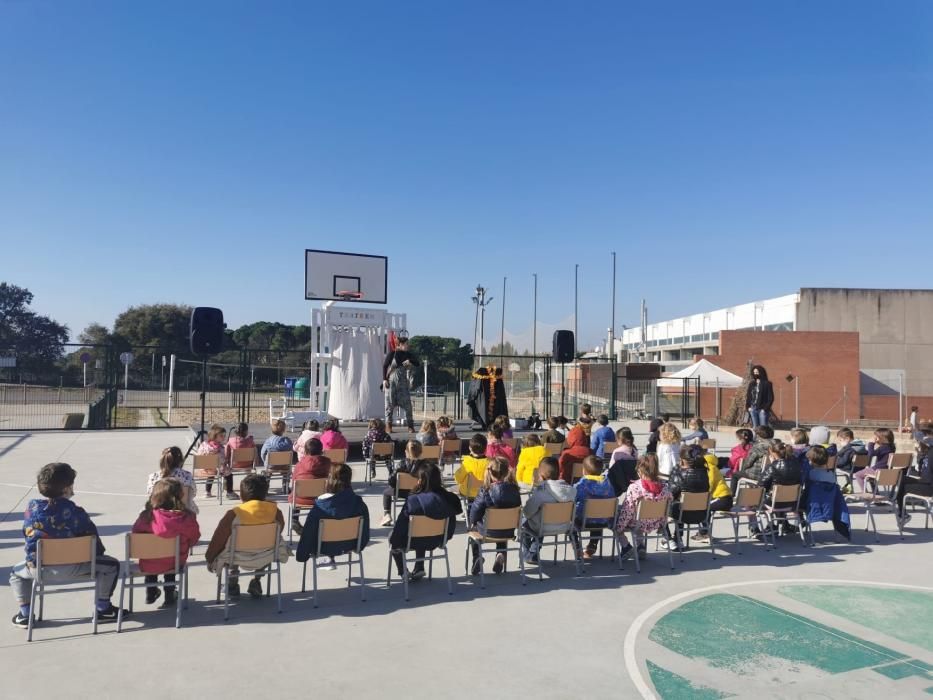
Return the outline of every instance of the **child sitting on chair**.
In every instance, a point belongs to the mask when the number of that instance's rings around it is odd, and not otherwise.
[[[469,455],[463,456],[460,468],[453,474],[458,487],[459,494],[466,499],[468,505],[472,504],[478,494],[480,486],[484,478],[488,459],[485,455],[487,445],[487,441],[484,435],[477,433],[469,440]],[[473,480],[468,479],[472,476]]]
[[[559,431],[559,422],[557,417],[552,416],[547,419],[548,430],[542,435],[542,443],[555,443],[559,444],[564,442],[566,434]]]
[[[516,479],[519,484],[527,486],[532,486],[535,482],[535,472],[539,464],[546,456],[546,450],[542,444],[538,434],[530,433],[524,437],[522,444],[522,448],[519,454],[516,470]]]
[[[459,438],[453,425],[453,422],[451,418],[447,416],[440,416],[437,420],[437,430],[439,441],[448,440],[458,440]]]
[[[388,485],[383,493],[383,505],[384,515],[380,525],[387,526],[392,524],[391,507],[396,495],[395,491],[399,472],[410,474],[415,464],[421,457],[423,445],[417,440],[408,440],[405,451],[405,458],[401,460],[395,471],[389,476]],[[398,492],[398,498],[407,498],[410,491],[403,489]]]
[[[490,429],[487,438],[486,457],[493,459],[500,456],[505,458],[513,470],[517,465],[517,458],[514,450],[511,446],[504,443],[505,435],[501,423],[497,420]]]
[[[620,460],[637,460],[638,456],[638,451],[634,443],[634,437],[630,428],[624,426],[615,432],[615,439],[618,445],[611,454],[610,459],[610,464]]]
[[[424,446],[434,446],[439,444],[439,441],[437,427],[434,421],[428,419],[423,421],[421,429],[415,438]]]
[[[325,421],[323,428],[323,432],[320,438],[324,450],[339,449],[348,449],[348,444],[346,438],[340,431],[339,422],[336,418]]]
[[[484,535],[492,537],[514,537],[514,531],[483,530],[483,519],[488,508],[512,508],[521,506],[521,495],[515,482],[513,472],[506,458],[497,457],[488,461],[483,485],[470,508],[471,537],[470,544],[474,559],[471,574],[479,575],[483,565],[479,544],[476,540],[481,539]],[[497,552],[493,570],[497,574],[502,574],[506,561],[506,542],[496,543]]]
[[[217,424],[213,424],[208,431],[207,438],[198,446],[197,455],[215,454],[220,455],[219,475],[223,477],[227,498],[233,500],[238,498],[233,489],[233,477],[231,471],[231,466],[226,459],[225,448],[226,429]],[[205,497],[212,498],[213,478],[209,478],[205,484]]]
[[[150,533],[168,539],[180,538],[179,547],[179,565],[184,566],[192,547],[199,542],[200,532],[195,513],[186,508],[181,481],[171,478],[164,478],[153,485],[150,497],[132,528],[132,533]],[[174,569],[175,565],[174,557],[155,559],[139,559],[139,570],[145,573],[146,591],[146,603],[151,604],[157,601],[161,593],[157,586],[158,574]],[[168,608],[176,603],[175,574],[167,573],[163,575],[165,596],[163,605]]]
[[[708,433],[704,427],[704,421],[699,418],[693,418],[689,421],[688,425],[691,431],[687,434],[682,436],[681,441],[685,444],[695,444],[708,439]]]
[[[196,495],[196,486],[191,473],[182,468],[184,457],[179,447],[174,446],[163,450],[160,460],[160,470],[149,475],[147,486],[147,496],[151,494],[154,485],[160,480],[170,478],[178,480],[187,490],[188,500],[185,507],[197,514],[198,509],[194,500]]]
[[[613,486],[603,473],[603,465],[601,460],[593,454],[583,459],[583,477],[576,485],[575,501],[576,505],[576,523],[578,531],[584,529],[589,525],[600,526],[609,524],[608,520],[601,520],[595,519],[583,523],[585,503],[587,499],[595,499],[616,498]],[[601,526],[590,529],[591,539],[582,554],[584,560],[590,560],[595,554],[599,541],[598,537],[602,531]]]
[[[75,472],[70,465],[63,463],[51,463],[44,466],[37,475],[37,489],[43,498],[31,499],[24,514],[23,531],[25,538],[25,560],[13,567],[9,578],[10,586],[19,607],[12,620],[13,625],[24,629],[28,627],[39,539],[50,539],[98,536],[98,531],[85,510],[73,503]],[[116,586],[120,565],[117,559],[104,555],[104,548],[98,537],[97,544],[96,571],[98,576],[100,597],[96,601],[98,620],[117,620],[119,610],[111,604],[110,599]],[[48,582],[63,582],[90,575],[91,563],[66,565],[43,566],[43,579]],[[123,611],[124,618],[130,612]]]
[[[234,429],[233,433],[226,442],[225,449],[225,461],[230,465],[232,469],[251,469],[253,465],[253,461],[242,461],[235,463],[231,463],[233,450],[243,448],[255,447],[254,437],[249,434],[249,424],[240,422]]]
[[[373,445],[376,443],[388,443],[392,442],[391,436],[386,432],[386,428],[384,420],[377,418],[369,421],[368,431],[362,442],[362,452],[364,461],[369,464],[371,478],[375,478],[376,468],[375,460],[372,459]],[[392,470],[392,458],[385,458],[390,475]]]
[[[330,475],[332,464],[329,458],[322,455],[323,449],[321,442],[316,438],[311,438],[304,445],[304,454],[295,466],[293,472],[293,480],[315,479],[326,478]],[[290,501],[294,504],[292,511],[292,520],[291,527],[297,534],[301,535],[301,528],[299,518],[301,507],[312,507],[315,502],[315,498],[294,496],[294,490],[289,496]]]
[[[639,479],[630,484],[623,499],[616,528],[620,541],[622,559],[628,557],[636,547],[639,558],[644,558],[646,551],[646,542],[636,536],[634,546],[628,542],[625,532],[635,523],[638,503],[643,499],[671,501],[671,494],[667,484],[660,480],[657,457],[653,454],[648,454],[639,459],[636,469]],[[638,535],[645,535],[666,525],[667,516],[655,520],[642,522]]]
[[[221,563],[231,562],[228,582],[228,592],[231,597],[237,597],[241,594],[238,579],[240,567],[255,571],[254,575],[248,586],[248,592],[254,599],[262,596],[261,579],[264,571],[276,557],[279,562],[286,562],[289,556],[288,547],[281,535],[284,530],[284,517],[275,502],[267,501],[270,480],[259,474],[247,474],[240,484],[241,504],[231,509],[222,517],[213,534],[205,555],[210,572],[218,573]],[[274,522],[278,523],[280,535],[276,551],[239,552],[234,556],[230,549],[230,540],[234,525],[260,525]]]
[[[320,428],[319,421],[311,419],[304,423],[302,431],[299,436],[295,441],[293,445],[293,450],[299,458],[304,454],[304,446],[306,442],[312,438],[320,438],[322,434]]]

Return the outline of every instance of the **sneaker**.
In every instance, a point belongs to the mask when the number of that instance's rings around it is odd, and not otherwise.
[[[524,555],[524,559],[525,563],[530,564],[538,564],[539,560],[538,553],[534,551],[527,551]]]
[[[98,610],[97,616],[99,621],[116,621],[120,612],[118,608],[111,603],[106,610]],[[125,618],[131,614],[129,610],[123,610],[122,613],[123,618]]]
[[[475,557],[471,570],[471,575],[476,576],[480,575],[483,565],[483,557]]]
[[[291,522],[291,529],[296,535],[301,536],[303,531],[303,527],[299,521],[294,518]]]
[[[502,573],[504,569],[505,565],[505,554],[501,553],[497,553],[493,567],[493,572],[498,575]]]
[[[260,580],[256,578],[252,578],[250,582],[247,590],[249,595],[254,599],[259,599],[263,596],[262,584]]]
[[[24,629],[28,629],[29,619],[27,615],[23,615],[18,611],[13,617],[11,621],[14,627]]]
[[[637,555],[640,560],[645,560],[647,556],[647,545],[643,543],[637,546]]]
[[[703,543],[710,543],[710,537],[708,533],[696,533],[691,539],[696,542]]]
[[[157,601],[161,595],[161,591],[157,588],[147,588],[146,592],[146,596],[145,600],[147,604],[151,605]]]
[[[683,546],[679,539],[669,539],[663,542],[663,546],[667,548],[669,551],[676,552],[680,552],[683,548]]]
[[[206,488],[204,497],[207,498],[213,498],[213,494],[211,490]]]
[[[390,526],[392,523],[392,519],[390,514],[389,513],[385,513],[380,523],[381,526]]]
[[[636,549],[630,544],[625,544],[621,549],[619,555],[620,559],[623,561],[631,556]]]
[[[228,583],[228,593],[229,597],[234,598],[238,598],[241,594],[240,588],[238,583]]]
[[[317,567],[318,569],[334,571],[337,570],[337,566],[333,558],[328,556],[322,556],[317,559]]]
[[[239,496],[236,492],[232,491],[228,491],[224,494],[228,500],[240,500]]]
[[[590,561],[594,558],[595,554],[595,550],[592,550],[588,547],[583,550],[582,557],[583,561]]]
[[[912,518],[911,513],[904,513],[904,515],[898,518],[899,524],[902,529]]]
[[[177,592],[174,590],[166,590],[164,600],[161,607],[166,608],[175,606],[177,602]]]
[[[417,581],[425,577],[426,573],[423,568],[419,569],[417,568],[412,570],[412,571],[409,575],[409,581]]]

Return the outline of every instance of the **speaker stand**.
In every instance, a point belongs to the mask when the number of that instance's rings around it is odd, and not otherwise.
[[[200,428],[191,443],[184,457],[183,462],[187,460],[194,448],[205,440],[207,433],[205,429],[205,404],[207,376],[207,357],[202,358],[201,377],[200,406]]]
[[[561,363],[561,411],[560,415],[566,417],[565,410],[565,394],[566,390],[565,377],[565,363]],[[203,429],[203,423],[202,426]]]

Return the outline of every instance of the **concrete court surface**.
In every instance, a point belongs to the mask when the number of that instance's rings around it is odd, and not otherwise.
[[[21,514],[34,489],[35,471],[49,461],[67,461],[78,471],[76,502],[91,512],[111,556],[123,557],[123,538],[143,504],[147,473],[156,469],[160,449],[175,443],[186,448],[192,434],[186,430],[98,432],[0,433],[0,581],[4,620],[0,620],[0,667],[5,697],[63,691],[79,696],[118,697],[217,696],[248,691],[286,697],[314,695],[398,697],[468,697],[478,692],[491,697],[650,697],[869,698],[884,693],[899,697],[926,697],[933,686],[933,598],[928,587],[933,537],[916,514],[903,543],[898,540],[892,515],[880,515],[881,544],[862,530],[865,515],[855,509],[853,543],[842,543],[825,523],[816,527],[818,547],[805,550],[796,539],[784,538],[776,552],[766,552],[761,544],[744,539],[741,557],[730,550],[714,561],[706,550],[692,550],[670,571],[666,553],[651,550],[640,575],[629,560],[621,573],[607,559],[590,564],[584,577],[575,579],[572,565],[547,566],[543,583],[532,576],[523,588],[510,558],[510,572],[500,578],[489,574],[485,591],[464,576],[462,524],[450,546],[455,595],[449,597],[442,578],[411,585],[411,602],[404,602],[399,584],[385,590],[388,529],[379,527],[381,483],[362,490],[373,518],[373,540],[366,551],[367,602],[359,602],[359,588],[346,589],[345,569],[321,573],[320,608],[312,608],[309,594],[300,593],[300,567],[293,559],[283,567],[284,613],[276,615],[274,600],[251,601],[246,595],[233,607],[228,624],[213,601],[215,579],[202,565],[204,554],[191,557],[190,606],[176,631],[173,613],[146,606],[138,590],[135,613],[118,636],[112,623],[103,624],[97,638],[91,635],[87,592],[48,597],[45,618],[31,645],[7,621],[15,610],[5,568],[22,559]],[[202,538],[207,539],[227,505],[200,498]],[[725,432],[716,436],[724,446],[732,441]]]

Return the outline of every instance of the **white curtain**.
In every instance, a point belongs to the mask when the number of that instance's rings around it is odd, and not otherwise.
[[[381,335],[378,329],[352,328],[331,332],[333,344],[328,413],[342,420],[366,420],[384,415],[384,400],[380,385],[382,377],[383,347]]]

